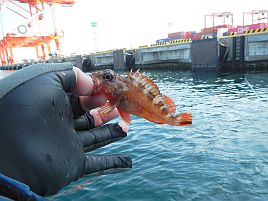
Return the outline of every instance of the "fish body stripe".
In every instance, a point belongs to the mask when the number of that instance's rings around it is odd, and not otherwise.
[[[158,88],[154,83],[154,82],[144,75],[138,72],[139,73],[135,72],[135,73],[131,71],[128,75],[134,86],[140,88],[140,89],[142,92],[143,93],[152,100],[152,105],[153,103],[154,107],[157,107],[160,113],[165,115],[166,118],[170,118],[168,107],[165,103],[161,94]]]

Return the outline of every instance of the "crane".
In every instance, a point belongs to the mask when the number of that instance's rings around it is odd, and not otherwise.
[[[222,12],[220,13],[212,13],[212,15],[205,15],[205,21],[204,19],[205,24],[205,28],[207,28],[207,17],[211,17],[212,19],[213,26],[212,27],[216,26],[215,25],[215,18],[222,18],[223,20],[223,25],[227,24],[226,23],[226,19],[229,18],[231,19],[231,25],[233,25],[233,14],[230,12]]]
[[[260,22],[265,22],[265,20],[267,24],[268,22],[268,10],[253,10],[250,12],[243,12],[243,26],[247,25],[245,23],[245,19],[246,15],[250,15],[251,17],[251,24],[255,24],[256,22],[255,22],[256,20],[259,25]]]
[[[3,37],[0,41],[0,57],[2,65],[11,64],[15,63],[13,55],[13,48],[30,47],[35,48],[36,52],[37,58],[42,60],[46,59],[47,55],[51,54],[51,42],[54,41],[56,46],[56,50],[60,52],[61,50],[60,40],[63,38],[64,34],[62,30],[57,29],[55,21],[56,21],[54,12],[53,5],[58,4],[68,6],[72,6],[76,0],[5,0],[0,2],[0,14],[3,9],[1,9],[5,3],[9,3],[13,7],[7,6],[4,8],[10,11],[25,19],[26,23],[22,24],[17,27],[17,33],[11,32],[3,33]],[[36,33],[28,34],[28,29],[32,29],[33,21],[36,20],[40,22],[44,19],[44,13],[47,8],[50,8],[52,11],[52,18],[54,27],[54,31],[47,33]],[[41,47],[42,54],[41,56],[39,52]]]

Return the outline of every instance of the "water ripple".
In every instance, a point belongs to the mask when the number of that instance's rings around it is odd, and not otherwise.
[[[51,197],[52,200],[128,200],[132,201],[141,200],[151,201],[158,200],[199,200],[220,200],[268,200],[268,103],[268,86],[267,73],[247,75],[237,74],[233,75],[196,77],[191,72],[163,71],[149,71],[145,73],[153,78],[163,93],[174,99],[178,112],[189,111],[193,113],[193,125],[188,127],[177,127],[154,124],[135,116],[127,138],[99,150],[94,153],[127,153],[133,158],[133,168],[129,171],[118,174],[83,178],[62,190],[58,195]],[[245,81],[245,75],[251,86]],[[256,93],[260,98],[256,97]]]

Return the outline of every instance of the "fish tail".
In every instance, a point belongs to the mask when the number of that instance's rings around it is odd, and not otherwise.
[[[192,124],[192,114],[190,113],[183,113],[176,116],[176,125],[181,126],[187,126]]]

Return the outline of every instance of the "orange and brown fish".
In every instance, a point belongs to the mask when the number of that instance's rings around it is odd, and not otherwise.
[[[126,77],[119,75],[115,74],[113,70],[105,70],[103,71],[95,72],[91,74],[95,87],[95,94],[103,94],[107,97],[108,101],[105,105],[101,107],[98,111],[100,115],[105,115],[112,111],[116,106],[122,118],[126,123],[130,124],[131,120],[130,114],[134,115],[139,116],[152,122],[160,124],[166,124],[180,126],[186,126],[192,124],[192,115],[189,113],[175,114],[176,107],[172,99],[167,96],[161,94],[159,89],[157,85],[150,79],[138,71],[136,72],[129,71]]]

